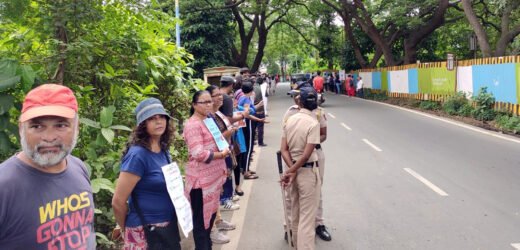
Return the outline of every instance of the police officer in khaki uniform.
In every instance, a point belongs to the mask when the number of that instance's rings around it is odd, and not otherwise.
[[[290,117],[284,125],[281,146],[281,150],[282,156],[288,168],[284,173],[281,180],[282,185],[290,189],[291,203],[291,219],[292,239],[295,244],[297,249],[315,249],[315,219],[319,203],[319,195],[321,183],[319,171],[318,155],[315,151],[316,145],[320,144],[320,126],[318,121],[312,111],[317,108],[317,93],[313,88],[307,87],[300,88],[300,111],[296,114]]]
[[[331,235],[324,224],[323,211],[323,200],[322,193],[320,187],[320,200],[318,210],[316,217],[316,233],[322,240],[327,241],[331,241]],[[326,140],[327,136],[327,120],[325,112],[320,106],[312,111],[316,118],[319,122],[320,126],[320,143],[322,143]],[[300,111],[299,102],[299,89],[307,83],[302,82],[297,85],[297,90],[293,90],[289,93],[294,97],[295,105],[291,106],[286,112],[283,119],[283,124],[285,124],[290,117]],[[320,177],[323,186],[323,181],[325,166],[325,156],[321,144],[318,144],[315,150],[318,156],[318,158]],[[289,214],[291,210],[290,203],[290,199],[289,192],[285,192],[286,206],[286,210]],[[290,223],[290,217],[289,220]]]

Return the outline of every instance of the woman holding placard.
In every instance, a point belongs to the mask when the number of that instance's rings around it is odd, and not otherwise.
[[[162,167],[170,164],[171,160],[168,150],[172,142],[173,128],[170,117],[158,99],[149,98],[139,103],[135,111],[137,123],[132,133],[130,141],[123,155],[119,177],[112,201],[112,205],[116,221],[121,228],[124,241],[124,249],[180,249],[180,239],[175,209],[168,193]],[[158,234],[170,236],[162,239]]]
[[[227,148],[220,151],[215,140],[214,136],[210,131],[205,121],[213,109],[213,102],[210,93],[206,91],[198,91],[193,95],[190,112],[191,116],[185,123],[183,135],[186,143],[188,147],[189,159],[185,172],[186,176],[186,185],[185,192],[191,203],[193,214],[193,233],[196,249],[199,250],[211,249],[212,243],[210,238],[210,234],[220,202],[220,195],[222,190],[222,186],[225,181],[227,176],[225,158],[231,153]]]

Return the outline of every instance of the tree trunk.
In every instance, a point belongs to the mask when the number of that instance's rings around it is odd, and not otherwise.
[[[262,17],[258,28],[258,49],[253,64],[251,68],[251,72],[257,72],[263,59],[264,51],[267,41],[268,29],[267,31],[264,19],[265,21],[265,13],[260,16]]]
[[[449,6],[449,0],[439,0],[439,4],[430,20],[426,22],[426,24],[418,27],[410,32],[407,38],[405,38],[404,45],[404,50],[405,54],[404,59],[404,64],[408,64],[415,63],[417,59],[417,47],[421,41],[428,37],[432,33],[438,28],[444,24],[445,18],[445,14]]]
[[[348,13],[344,13],[346,14],[342,16],[344,23],[344,31],[346,35],[345,38],[345,43],[350,42],[351,45],[354,51],[355,56],[358,63],[361,67],[362,68],[366,68],[367,62],[364,57],[362,53],[356,38],[353,33],[351,25],[352,19]]]
[[[463,9],[466,17],[476,34],[479,45],[479,46],[484,57],[489,57],[493,54],[492,53],[487,35],[483,27],[480,23],[471,5],[471,0],[461,0]]]
[[[58,48],[58,57],[59,59],[57,67],[55,74],[51,80],[52,82],[63,85],[66,67],[67,46],[68,42],[66,28],[65,29],[65,24],[61,21],[56,21],[57,26],[56,27],[56,31],[55,36],[58,41],[59,41]]]
[[[385,41],[384,36],[380,32],[372,21],[361,0],[354,0],[355,5],[351,7],[351,12],[356,21],[374,43],[379,47],[380,47],[383,53],[387,66],[394,66],[396,63],[390,45]],[[357,12],[361,12],[360,14]]]
[[[517,8],[520,4],[518,1],[512,1],[508,2],[502,14],[501,21],[501,34],[500,38],[497,42],[495,51],[494,56],[504,56],[506,53],[507,47],[514,39],[520,32],[520,24],[512,29],[511,30],[509,26],[511,21],[511,14],[513,10]]]
[[[368,66],[368,68],[375,68],[377,65],[377,63],[383,54],[381,49],[378,47],[377,46],[375,53],[375,54],[372,60]]]
[[[367,67],[367,62],[365,58],[362,53],[356,38],[353,33],[352,26],[352,17],[350,13],[351,9],[349,1],[345,0],[340,1],[340,6],[336,5],[333,1],[327,0],[322,0],[325,4],[334,9],[341,17],[344,23],[344,32],[345,36],[344,39],[345,43],[351,42],[350,43],[354,51],[355,57],[359,65],[363,68]]]
[[[258,25],[258,15],[255,16],[251,25],[249,29],[246,34],[244,21],[241,15],[237,4],[231,8],[234,17],[239,29],[240,41],[240,50],[233,46],[232,51],[233,58],[234,62],[232,62],[233,65],[239,67],[247,67],[247,58],[249,50],[249,46],[251,42],[253,36]],[[231,5],[235,3],[230,0],[226,1],[226,5]]]

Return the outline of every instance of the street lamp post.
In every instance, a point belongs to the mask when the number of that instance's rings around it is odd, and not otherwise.
[[[469,38],[469,47],[470,51],[473,51],[474,59],[476,59],[477,43],[477,38],[475,34],[473,33],[472,33]]]

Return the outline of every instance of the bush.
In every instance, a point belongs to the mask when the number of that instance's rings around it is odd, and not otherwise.
[[[439,110],[440,108],[440,104],[438,102],[432,101],[422,101],[419,106],[420,109],[429,110]]]
[[[421,101],[413,98],[408,98],[406,101],[405,105],[410,107],[417,108],[420,106]]]
[[[458,115],[466,117],[470,117],[474,109],[473,108],[469,103],[464,104],[458,111]]]
[[[497,115],[496,120],[495,118],[496,125],[495,125],[497,128],[515,133],[520,133],[520,117],[510,116],[507,114],[499,114],[501,115]]]
[[[365,90],[364,94],[364,98],[378,101],[383,101],[388,99],[386,92],[375,90]]]
[[[476,119],[482,121],[489,121],[494,119],[496,115],[495,111],[494,111],[493,107],[495,100],[495,99],[492,94],[487,92],[487,87],[482,87],[479,91],[478,95],[474,97],[473,98],[474,101],[476,105],[475,109],[472,112],[472,116]]]
[[[468,104],[468,100],[465,96],[464,92],[459,92],[451,96],[443,103],[442,107],[445,112],[450,115],[459,115],[460,111],[464,106]]]

